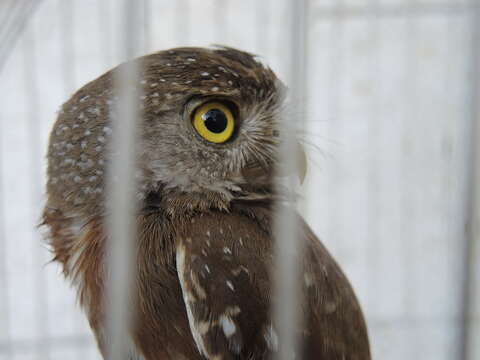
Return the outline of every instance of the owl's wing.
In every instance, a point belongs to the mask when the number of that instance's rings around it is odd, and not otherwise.
[[[199,352],[208,359],[224,359],[250,358],[261,359],[276,346],[276,337],[268,320],[268,311],[269,283],[267,270],[271,260],[265,234],[252,220],[245,217],[233,215],[212,215],[198,218],[191,224],[182,236],[177,239],[176,264],[191,331]]]
[[[273,259],[270,216],[269,211],[260,211],[251,208],[235,213],[214,213],[196,218],[181,230],[177,242],[177,269],[191,331],[200,353],[208,359],[266,359],[277,349],[279,340],[270,319],[271,285],[269,273]],[[334,260],[304,222],[299,218],[302,235],[305,241],[305,253],[302,259],[302,283],[304,298],[303,305],[305,322],[299,332],[302,336],[302,359],[338,359],[365,360],[370,359],[368,338],[365,323],[355,295],[348,281]]]

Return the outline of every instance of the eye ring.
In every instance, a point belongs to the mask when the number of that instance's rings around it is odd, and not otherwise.
[[[220,102],[211,101],[213,102],[208,102],[201,105],[196,109],[195,109],[192,121],[193,126],[199,135],[204,139],[210,142],[219,144],[224,143],[230,139],[233,135],[235,127],[235,119],[233,114],[229,107]]]

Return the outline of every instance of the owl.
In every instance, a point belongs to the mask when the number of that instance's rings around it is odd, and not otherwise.
[[[137,230],[134,265],[136,274],[132,291],[135,296],[135,320],[129,332],[131,339],[130,359],[156,360],[163,359],[269,359],[277,353],[281,340],[271,314],[274,247],[273,224],[275,200],[286,195],[274,186],[276,166],[280,164],[278,153],[280,113],[285,106],[284,86],[269,68],[249,53],[226,47],[208,48],[179,48],[159,52],[136,59],[141,71],[136,88],[140,89],[140,119],[137,123],[139,138],[136,153],[139,208],[135,215]],[[106,168],[115,154],[108,151],[118,94],[113,82],[123,64],[81,88],[62,106],[50,137],[48,152],[47,200],[42,220],[48,231],[47,240],[66,277],[76,288],[80,304],[95,335],[100,352],[105,356],[108,336],[105,330],[108,305],[103,301],[106,284],[106,211],[105,200]],[[303,324],[298,330],[301,340],[301,353],[296,359],[370,360],[367,330],[360,306],[348,281],[338,265],[301,217],[292,210],[292,216],[298,217],[301,241],[305,244],[299,267],[301,276]]]

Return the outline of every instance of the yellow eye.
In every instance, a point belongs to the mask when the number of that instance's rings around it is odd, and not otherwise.
[[[234,131],[235,123],[234,117],[229,108],[221,103],[215,102],[209,102],[198,107],[195,111],[193,118],[193,125],[199,135],[208,141],[214,143],[224,143],[232,137]]]

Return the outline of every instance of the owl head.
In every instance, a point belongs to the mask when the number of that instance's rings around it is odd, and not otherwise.
[[[174,202],[186,207],[214,202],[221,207],[226,207],[232,198],[253,197],[271,193],[273,168],[276,162],[279,138],[278,125],[284,99],[285,88],[272,71],[251,54],[230,48],[217,48],[179,48],[159,52],[137,59],[141,71],[137,84],[141,117],[138,123],[139,140],[137,157],[138,169],[136,174],[139,184],[138,197],[149,202]],[[48,156],[48,206],[58,208],[61,203],[64,212],[89,214],[102,211],[105,180],[105,167],[115,153],[109,151],[108,143],[111,136],[118,94],[114,84],[115,73],[121,70],[121,65],[81,88],[63,105],[51,134]]]

